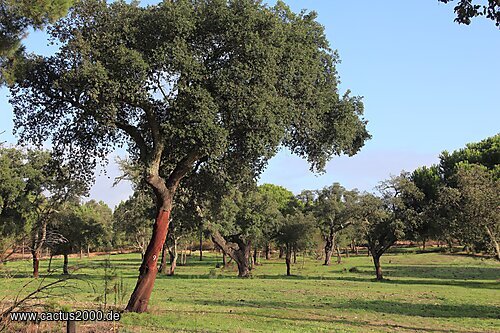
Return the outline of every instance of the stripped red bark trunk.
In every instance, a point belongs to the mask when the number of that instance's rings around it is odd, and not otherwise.
[[[144,255],[143,261],[141,265],[139,277],[133,293],[126,308],[127,311],[140,312],[145,312],[147,308],[154,284],[158,270],[157,263],[159,255],[165,241],[168,230],[170,211],[170,197],[169,202],[163,205],[169,207],[169,209],[167,210],[160,209],[157,216],[153,229],[152,237]]]

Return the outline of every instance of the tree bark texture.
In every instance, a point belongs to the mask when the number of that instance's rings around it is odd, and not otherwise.
[[[170,199],[169,202],[163,205],[168,207],[168,210],[160,209],[157,216],[153,229],[152,237],[144,255],[143,261],[139,270],[140,274],[135,288],[126,308],[127,311],[140,312],[145,312],[147,308],[158,270],[157,265],[159,254],[165,241],[168,230],[170,211]]]
[[[40,255],[40,251],[34,249],[30,252],[32,252],[33,266],[33,276],[34,278],[38,278],[39,276],[39,267]]]
[[[374,255],[373,258],[375,269],[376,275],[376,279],[379,281],[383,280],[383,276],[381,267],[380,262],[380,256]]]
[[[325,255],[325,260],[324,265],[325,265],[329,266],[331,263],[331,259],[335,245],[335,242],[336,234],[332,228],[329,233],[325,238],[325,249],[324,247]]]
[[[167,273],[167,275],[172,276],[175,274],[175,270],[177,265],[178,253],[177,248],[178,238],[174,237],[172,246],[168,248],[169,255],[170,259],[170,267]]]
[[[291,274],[291,250],[288,246],[286,250],[285,260],[287,268],[287,276],[290,276]]]
[[[68,266],[68,255],[69,254],[65,253],[63,255],[64,260],[63,258],[63,274],[65,275],[69,275]]]

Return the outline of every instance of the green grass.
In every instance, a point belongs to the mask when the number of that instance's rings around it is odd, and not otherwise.
[[[158,276],[147,314],[125,313],[119,324],[120,332],[500,332],[500,264],[495,260],[437,253],[400,253],[385,255],[381,260],[386,281],[375,283],[371,259],[365,256],[351,257],[329,267],[322,266],[320,261],[300,257],[292,269],[293,276],[285,277],[285,263],[280,260],[260,261],[264,264],[255,268],[251,279],[238,279],[236,268],[223,269],[214,267],[222,258],[208,253],[200,263],[196,257],[189,258],[188,265],[179,267],[175,277]],[[102,301],[96,300],[103,290],[104,261],[107,256],[80,259],[70,258],[75,289],[68,289],[65,294],[48,300],[54,309],[96,309]],[[0,299],[4,298],[4,305],[30,280],[30,261],[10,262],[0,268]],[[140,261],[138,254],[108,256],[118,275],[122,277],[127,289],[125,303],[134,286]],[[56,259],[52,265],[59,270],[47,277],[43,283],[60,278],[62,259]],[[96,326],[95,322],[79,323],[81,330],[93,331]],[[20,294],[24,294],[36,287],[33,282]],[[41,263],[41,272],[46,272],[47,260]],[[359,269],[355,274],[348,271],[353,267]],[[109,325],[102,325],[102,331],[109,330]],[[54,330],[53,326],[45,326],[44,330]],[[115,295],[109,295],[113,305]]]

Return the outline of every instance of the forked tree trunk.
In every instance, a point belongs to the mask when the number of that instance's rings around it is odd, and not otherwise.
[[[141,312],[145,312],[147,308],[158,270],[157,263],[159,255],[165,241],[168,229],[171,204],[171,196],[162,203],[162,208],[160,208],[154,225],[151,239],[149,244],[143,257],[143,260],[139,272],[140,272],[137,283],[126,308],[126,311]],[[167,210],[163,209],[164,206]]]
[[[69,275],[68,268],[68,255],[69,254],[65,253],[63,255],[64,260],[63,258],[63,274],[65,275]]]
[[[335,239],[336,233],[334,233],[332,229],[327,237],[325,237],[325,249],[324,247],[325,255],[325,260],[323,265],[325,265],[329,266],[331,263],[331,259],[335,245]]]
[[[217,231],[212,231],[211,233],[212,241],[216,244],[228,255],[235,261],[238,267],[238,277],[250,277],[250,269],[249,265],[251,257],[251,241],[244,241],[238,238],[239,239],[234,239],[239,248],[234,248],[228,244],[222,235]]]
[[[32,235],[32,243],[31,250],[33,262],[33,277],[38,279],[39,273],[39,262],[41,257],[43,245],[45,244],[47,228],[47,224],[45,220],[41,220],[36,223],[36,225]]]
[[[287,247],[285,252],[286,252],[285,260],[287,269],[287,276],[290,276],[291,274],[291,249],[288,247]]]
[[[380,260],[380,256],[374,255],[373,256],[374,265],[375,267],[376,279],[379,281],[383,280],[382,269],[381,270]]]
[[[178,254],[177,247],[178,239],[174,237],[172,246],[168,250],[170,258],[170,267],[168,271],[167,275],[172,276],[175,274],[175,270],[177,265]]]

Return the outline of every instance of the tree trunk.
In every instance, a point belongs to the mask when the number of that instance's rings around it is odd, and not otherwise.
[[[33,276],[34,278],[38,278],[39,276],[39,267],[40,255],[40,251],[36,250],[32,250],[33,266]]]
[[[265,256],[266,260],[269,260],[270,258],[270,244],[268,243],[266,243],[265,250]]]
[[[221,234],[217,231],[212,231],[211,233],[212,241],[216,244],[228,255],[237,263],[238,269],[238,277],[250,277],[250,271],[249,264],[251,257],[251,241],[244,241],[238,238],[234,240],[239,247],[236,249],[229,245]]]
[[[324,247],[325,255],[325,261],[323,265],[325,265],[329,266],[331,263],[331,259],[333,252],[333,251],[335,244],[335,234],[332,229],[327,237],[325,237],[325,249]]]
[[[258,255],[258,251],[257,248],[254,248],[253,257],[253,262],[256,267],[258,263],[257,259]]]
[[[202,261],[203,259],[203,234],[200,230],[199,248],[199,261]]]
[[[291,250],[288,246],[286,249],[286,255],[285,260],[287,268],[287,276],[291,276]]]
[[[346,258],[349,258],[350,254],[349,253],[349,249],[347,246],[345,249]]]
[[[35,228],[32,233],[32,244],[31,249],[33,261],[33,277],[38,279],[39,273],[39,263],[42,251],[43,246],[45,243],[46,238],[47,222],[44,220],[39,221],[35,224]]]
[[[222,257],[223,263],[223,267],[226,267],[227,263],[226,253],[223,251],[222,252]]]
[[[170,267],[168,273],[169,276],[173,276],[174,275],[177,264],[178,255],[177,246],[178,239],[174,237],[173,242],[173,244],[171,248],[169,248],[170,262]]]
[[[382,269],[381,270],[380,260],[380,256],[374,255],[373,254],[373,259],[375,267],[376,277],[377,281],[379,281],[383,280]]]
[[[90,255],[90,247],[87,243],[87,256],[89,259]]]
[[[279,259],[282,259],[284,255],[284,251],[283,247],[280,247],[279,250]]]
[[[80,247],[79,258],[82,259],[83,255],[83,251],[82,247]]]
[[[64,260],[63,258],[63,274],[65,275],[69,275],[68,268],[68,255],[69,254],[65,253],[63,255]]]
[[[426,247],[426,242],[425,237],[422,241],[422,251],[425,251]]]
[[[148,304],[157,274],[157,262],[159,254],[165,241],[168,230],[171,204],[171,197],[168,197],[162,204],[153,227],[152,237],[144,255],[143,261],[140,267],[139,272],[140,272],[137,283],[126,308],[126,311],[141,312],[146,312]]]
[[[163,246],[162,249],[162,257],[159,271],[163,274],[167,274],[168,270],[167,269],[167,256],[168,248],[167,241],[165,241]]]
[[[342,258],[339,246],[337,244],[336,246],[335,249],[336,247],[337,259],[337,264],[340,264],[342,262]]]
[[[242,248],[244,249],[239,249],[236,253],[236,258],[232,258],[237,262],[238,268],[238,276],[244,278],[249,277],[250,275],[250,269],[249,265],[250,257],[250,250],[249,246],[246,246]]]
[[[48,272],[50,273],[51,271],[51,265],[53,257],[53,255],[54,254],[50,253],[49,261],[47,271]]]
[[[296,264],[297,262],[297,252],[294,248],[293,253],[293,264]]]

